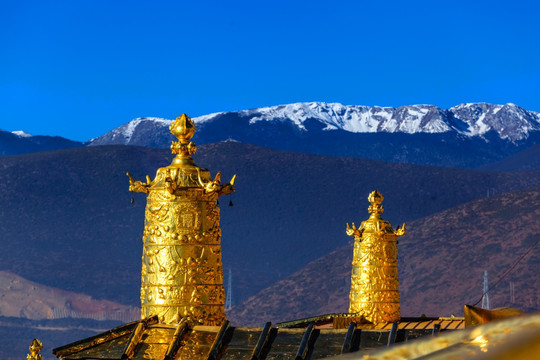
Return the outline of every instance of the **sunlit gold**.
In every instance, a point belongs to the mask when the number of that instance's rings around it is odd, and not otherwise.
[[[42,343],[37,339],[33,339],[30,346],[29,347],[29,353],[27,356],[27,360],[42,360],[42,355],[38,353],[42,350]]]
[[[397,237],[405,234],[405,224],[400,228],[393,230],[390,223],[381,218],[383,196],[376,189],[367,197],[371,204],[368,210],[371,214],[369,219],[362,222],[358,229],[353,222],[351,228],[347,222],[346,234],[355,238],[352,269],[349,313],[356,313],[363,316],[372,323],[393,322],[400,320],[400,305],[397,248]]]
[[[492,321],[503,319],[509,317],[522,315],[524,313],[520,310],[515,308],[505,307],[498,308],[490,310],[484,309],[477,307],[469,305],[465,305],[464,309],[465,327],[469,327],[474,326],[481,324],[485,324]]]
[[[130,181],[129,191],[148,193],[143,240],[141,300],[141,316],[144,318],[156,314],[162,323],[176,323],[182,318],[188,318],[191,323],[207,325],[219,325],[225,320],[224,307],[225,298],[223,282],[220,217],[217,201],[219,196],[234,192],[234,176],[229,184],[222,185],[220,171],[212,181],[209,170],[199,168],[195,165],[191,156],[196,150],[195,144],[190,141],[196,130],[195,124],[187,115],[183,114],[171,123],[170,130],[179,140],[171,145],[172,153],[177,154],[170,166],[158,169],[154,181],[147,176],[146,182],[136,181],[128,174]]]

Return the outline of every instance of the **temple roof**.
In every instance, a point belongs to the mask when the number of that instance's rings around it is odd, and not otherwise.
[[[182,321],[178,324],[159,324],[156,317],[152,317],[124,325],[89,338],[54,349],[53,353],[60,359],[69,360],[97,359],[110,360],[144,359],[171,360],[188,359],[192,360],[205,359],[265,359],[270,360],[286,358],[307,359],[316,359],[345,353],[369,350],[395,342],[401,342],[432,334],[434,326],[439,331],[463,328],[463,318],[447,319],[442,318],[424,319],[406,319],[395,326],[397,331],[392,337],[392,324],[373,326],[357,324],[351,321],[347,324],[340,322],[345,328],[334,328],[330,323],[335,319],[356,319],[345,314],[329,314],[316,317],[278,324],[274,328],[270,322],[263,327],[232,327],[227,320],[221,327],[213,326],[199,326],[189,327],[187,321]],[[438,329],[434,324],[441,324]]]

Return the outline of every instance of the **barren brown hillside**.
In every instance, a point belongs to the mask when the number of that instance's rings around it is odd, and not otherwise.
[[[89,296],[46,286],[30,281],[8,271],[0,271],[0,317],[22,318],[35,320],[73,317],[88,318],[103,320],[112,318],[130,321],[140,316],[138,310],[112,301],[94,299]]]
[[[451,314],[461,315],[464,303],[472,304],[479,300],[482,293],[483,269],[489,270],[490,282],[492,286],[511,265],[534,244],[540,235],[540,189],[513,192],[470,202],[408,224],[408,234],[400,239],[400,277],[402,316],[447,316]],[[301,270],[261,292],[231,310],[228,316],[233,323],[260,325],[265,321],[282,321],[335,312],[346,312],[348,308],[348,297],[352,256],[352,243],[308,264]],[[527,312],[540,309],[540,279],[537,275],[540,271],[540,244],[503,280],[490,293],[491,307],[514,306]],[[367,217],[367,212],[360,208],[356,219],[343,219],[343,230],[347,221],[359,222]],[[515,293],[515,303],[511,304],[510,281],[514,281]],[[393,209],[387,208],[389,214]]]

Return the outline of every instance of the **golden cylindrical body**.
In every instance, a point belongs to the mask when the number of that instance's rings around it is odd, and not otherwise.
[[[225,319],[224,310],[225,293],[224,294],[219,221],[219,209],[216,203],[219,195],[215,192],[206,195],[202,188],[186,188],[178,190],[172,195],[158,181],[156,185],[150,188],[145,215],[145,227],[143,237],[142,277],[141,294],[142,318],[157,314],[162,322],[169,323],[184,317],[189,317],[196,322],[208,325],[219,325]],[[160,176],[158,171],[157,181]]]
[[[350,302],[349,313],[359,313],[372,323],[394,322],[400,320],[400,298],[399,291],[397,237],[404,234],[404,228],[394,231],[389,222],[380,218],[382,197],[379,192],[373,192],[369,198],[372,203],[370,207],[371,216],[368,220],[364,221],[358,229],[347,227],[347,233],[355,238],[351,280]]]
[[[229,184],[221,185],[221,173],[218,173],[213,181],[208,170],[197,167],[191,158],[196,149],[195,144],[188,141],[195,132],[195,125],[186,115],[182,115],[171,124],[171,131],[179,140],[170,147],[177,155],[170,166],[158,169],[155,179],[151,180],[147,176],[147,182],[134,181],[129,174],[131,191],[148,193],[143,241],[141,288],[141,318],[157,315],[161,323],[174,323],[184,318],[194,324],[214,326],[222,324],[225,319],[224,305],[225,301],[221,249],[221,235],[218,196],[233,192],[234,177]]]

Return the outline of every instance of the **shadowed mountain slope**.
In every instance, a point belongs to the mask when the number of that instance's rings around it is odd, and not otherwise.
[[[56,136],[44,136],[40,135],[34,136],[27,134],[23,135],[19,135],[2,130],[0,130],[0,156],[7,155],[12,155],[30,153],[43,151],[79,147],[83,146],[83,143]]]
[[[223,259],[225,270],[232,268],[234,301],[245,299],[312,261],[347,243],[348,239],[343,231],[345,221],[358,221],[367,206],[365,198],[375,188],[386,196],[385,207],[392,210],[385,217],[393,222],[414,220],[484,196],[488,189],[497,193],[540,186],[540,172],[528,172],[520,175],[391,163],[360,159],[328,157],[272,150],[235,142],[201,145],[194,161],[200,166],[210,168],[213,174],[221,170],[225,181],[237,173],[236,194],[221,199]],[[153,177],[158,167],[168,165],[172,159],[170,151],[124,146],[96,146],[0,158],[0,228],[5,256],[0,270],[8,270],[35,282],[126,304],[138,305],[145,198],[143,194],[135,194],[135,203],[131,205],[126,170],[137,179],[144,179],[145,173]],[[234,207],[227,206],[231,199]]]
[[[463,315],[463,304],[474,304],[482,296],[483,270],[489,270],[491,287],[540,237],[540,189],[508,193],[467,203],[415,221],[408,224],[408,233],[399,240],[399,269],[402,316],[448,316],[452,314]],[[348,311],[352,255],[352,242],[323,257],[312,262],[299,271],[259,293],[231,310],[227,317],[234,323],[260,326],[264,321],[283,321],[329,313]],[[537,275],[540,271],[540,244],[516,266],[512,273],[498,284],[490,293],[491,307],[512,306],[527,311],[534,311],[540,309],[540,280]],[[515,303],[511,303],[510,281],[514,281]],[[369,216],[366,211],[354,217],[358,223]],[[389,214],[394,210],[389,206],[385,206]]]
[[[515,171],[532,170],[536,170],[540,169],[540,144],[536,144],[526,149],[508,157],[496,163],[488,165],[481,167],[482,170],[493,171]]]

